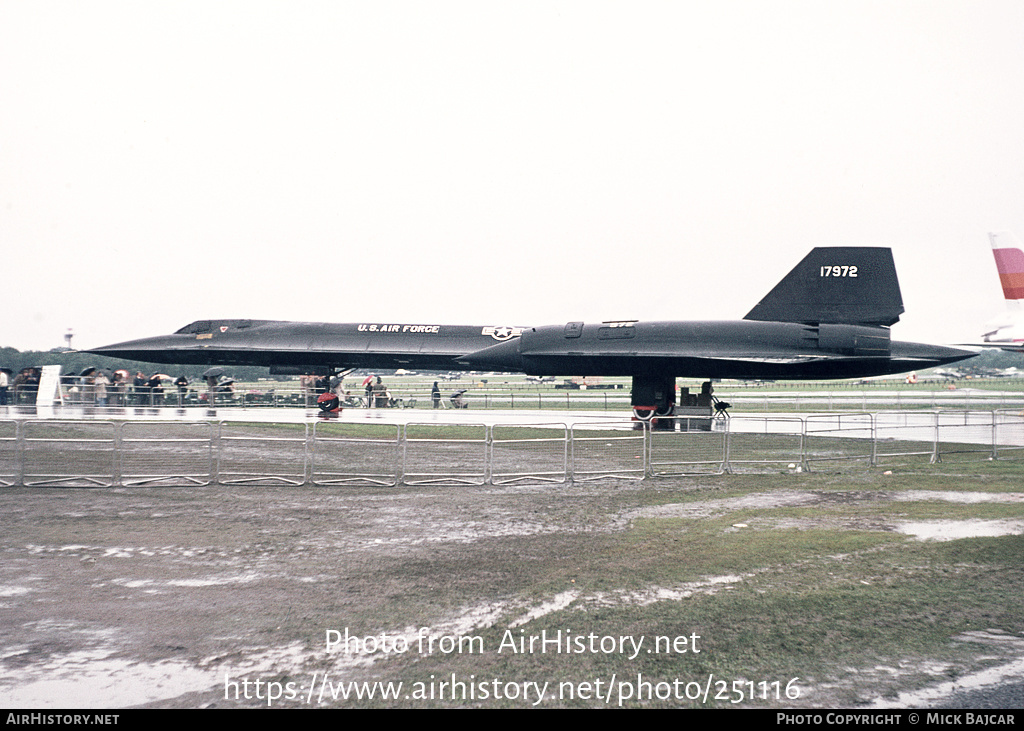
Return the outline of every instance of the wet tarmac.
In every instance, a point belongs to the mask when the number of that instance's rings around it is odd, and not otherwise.
[[[311,423],[328,421],[342,423],[516,425],[520,426],[549,425],[627,426],[634,421],[629,411],[574,411],[562,410],[380,409],[350,408],[328,414],[314,408],[239,408],[109,407],[71,406],[53,407],[9,406],[0,408],[0,419],[114,420],[200,422]],[[741,414],[711,420],[711,431],[730,431],[736,433],[800,434],[806,428],[806,433],[824,436],[874,437],[880,441],[949,442],[1024,447],[1024,414],[1014,412],[964,411],[908,411],[892,410],[867,413],[844,412]]]
[[[177,421],[185,422],[228,421],[271,423],[309,423],[329,421],[347,423],[415,424],[514,424],[518,425],[595,423],[600,422],[629,422],[633,419],[628,412],[533,410],[485,410],[368,409],[362,408],[344,409],[336,413],[325,413],[315,408],[233,408],[113,407],[68,406],[51,408],[22,406],[0,408],[0,418],[17,419],[106,420]]]

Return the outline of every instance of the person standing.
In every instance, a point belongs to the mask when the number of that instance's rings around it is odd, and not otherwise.
[[[123,406],[127,405],[127,391],[128,385],[127,383],[128,373],[122,370],[114,371],[111,385],[109,391],[112,397],[109,403],[116,406]]]
[[[163,406],[163,389],[161,381],[161,374],[154,374],[148,379],[147,384],[150,394],[150,401],[153,406]]]
[[[178,406],[180,407],[184,406],[187,394],[189,383],[188,379],[185,375],[181,375],[173,382],[177,389],[178,399]]]
[[[133,394],[134,392],[133,402],[138,405],[148,405],[149,401],[147,378],[138,370],[133,380]]]
[[[95,405],[100,406],[106,406],[108,402],[107,387],[111,384],[105,373],[99,370],[93,379],[93,385],[95,400]]]
[[[5,369],[0,369],[0,406],[6,406],[8,402],[9,375]]]
[[[376,381],[373,385],[372,389],[375,408],[388,408],[388,399],[387,388],[383,383],[381,377],[377,376]]]

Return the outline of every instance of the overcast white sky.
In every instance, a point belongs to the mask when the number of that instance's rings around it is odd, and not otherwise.
[[[80,349],[173,331],[193,320],[219,317],[444,324],[555,324],[572,319],[739,319],[814,245],[891,245],[908,309],[893,338],[941,343],[973,340],[1004,309],[986,232],[1010,228],[1024,240],[1024,4],[1017,0],[809,2],[557,2],[102,2],[0,0],[0,233],[3,303],[0,344],[24,350],[59,347],[69,327]]]

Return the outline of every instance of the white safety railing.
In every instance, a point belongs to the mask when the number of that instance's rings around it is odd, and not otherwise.
[[[759,387],[752,384],[728,383],[715,384],[715,395],[746,413],[769,412],[849,411],[864,412],[879,410],[1003,410],[1024,408],[1024,395],[1019,379],[989,379],[945,384],[934,382],[903,386],[890,384],[824,383],[818,385],[775,383]],[[454,381],[442,381],[440,408],[454,408],[453,397],[461,391],[460,404],[470,409],[589,410],[613,410],[630,407],[630,394],[627,379],[588,385],[565,383],[505,383],[466,376]],[[136,384],[133,375],[99,387],[90,376],[61,376],[61,401],[69,406],[208,408],[211,398],[208,385],[200,378],[179,387],[171,378]],[[296,381],[265,381],[233,382],[217,388],[212,396],[214,407],[270,407],[315,408],[319,391],[307,383]],[[430,381],[384,377],[390,398],[387,408],[413,408],[430,410],[433,406]],[[378,400],[370,397],[354,376],[342,385],[344,408],[368,408]],[[36,385],[20,384],[11,386],[8,396],[12,405],[33,405],[36,400]]]
[[[509,425],[502,424],[491,426],[490,443],[490,483],[498,485],[522,482],[535,483],[539,482],[564,483],[570,479],[569,430],[567,424]]]
[[[313,425],[312,443],[310,447],[310,479],[312,484],[321,486],[366,484],[384,486],[396,486],[401,478],[401,429],[400,425],[374,424],[360,424],[356,425],[332,422],[318,422]]]
[[[322,422],[140,421],[37,419],[0,419],[0,486],[63,486],[78,487],[237,484],[343,485],[564,483],[596,480],[777,471],[781,468],[820,471],[918,460],[932,462],[953,459],[1017,459],[1024,456],[1024,413],[936,411],[809,415],[804,417],[742,417],[705,419],[610,420],[581,423],[485,424]]]

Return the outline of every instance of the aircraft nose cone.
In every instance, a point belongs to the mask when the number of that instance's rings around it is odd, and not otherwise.
[[[193,353],[199,351],[194,341],[184,340],[179,336],[170,335],[139,339],[89,349],[84,352],[115,358],[148,362],[175,363],[188,362],[187,357],[189,353]]]
[[[86,352],[115,357],[127,358],[132,359],[134,355],[151,353],[169,348],[168,338],[164,337],[154,337],[123,342],[90,349]]]

